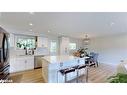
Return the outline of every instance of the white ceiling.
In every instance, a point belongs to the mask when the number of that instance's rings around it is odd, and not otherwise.
[[[125,33],[127,32],[127,13],[106,13],[100,12],[102,13],[84,12],[63,12],[65,13],[57,12],[58,13],[52,12],[44,12],[31,14],[29,13],[18,13],[8,12],[6,13],[1,13],[0,18],[0,24],[4,26],[5,25],[7,25],[14,29],[22,31],[31,32],[36,32],[40,34],[51,34],[58,35],[56,36],[62,35],[79,38],[83,38],[84,36],[84,34],[88,34],[91,37],[98,37],[102,36],[118,34]],[[29,23],[32,23],[33,25],[34,26],[30,26]],[[32,31],[29,30],[32,29]],[[48,32],[49,31],[51,32]]]

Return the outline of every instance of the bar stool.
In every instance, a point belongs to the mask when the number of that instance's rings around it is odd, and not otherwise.
[[[86,64],[81,64],[83,65],[79,65],[77,69],[77,84],[79,81],[79,71],[82,69],[86,69],[86,73],[85,71],[86,75],[86,82],[88,82],[88,69]]]
[[[66,84],[67,80],[67,74],[73,72],[75,72],[75,68],[73,67],[69,67],[64,69],[59,70],[60,73],[64,76],[65,76],[65,79],[64,81]]]

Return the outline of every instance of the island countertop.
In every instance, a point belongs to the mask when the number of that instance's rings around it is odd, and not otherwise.
[[[79,57],[72,56],[66,55],[62,55],[58,56],[47,56],[41,57],[46,60],[50,63],[58,63],[70,60],[74,59],[78,59]],[[81,59],[87,58],[89,57],[85,57]]]
[[[49,83],[63,83],[65,82],[62,74],[59,72],[57,72],[61,69],[70,67],[84,64],[85,63],[85,59],[89,57],[85,57],[83,58],[77,57],[66,55],[62,55],[60,56],[46,56],[42,57],[42,74],[43,78],[46,83],[48,82]],[[75,72],[73,72],[69,74],[68,79],[69,80],[75,79],[77,77],[76,75],[77,73]],[[80,70],[80,75],[83,75],[84,74],[84,70],[82,70],[81,72]]]

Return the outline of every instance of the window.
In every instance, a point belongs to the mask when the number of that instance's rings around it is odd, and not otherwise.
[[[35,37],[28,37],[18,36],[16,42],[16,48],[19,49],[25,49],[26,48],[31,49],[35,48]]]
[[[51,41],[50,52],[56,52],[57,50],[57,42],[55,41]]]
[[[71,50],[75,50],[76,48],[76,43],[70,43],[69,46],[70,51]]]

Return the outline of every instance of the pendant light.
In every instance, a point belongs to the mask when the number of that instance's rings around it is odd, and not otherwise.
[[[89,45],[90,41],[90,39],[86,33],[84,40],[84,44],[87,45]]]

